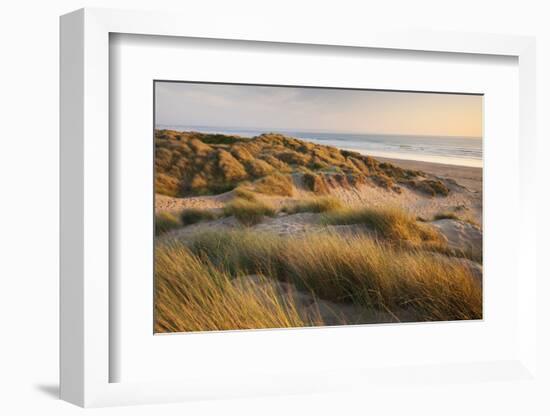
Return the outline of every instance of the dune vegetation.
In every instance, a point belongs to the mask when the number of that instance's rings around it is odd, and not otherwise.
[[[282,298],[267,284],[255,289],[236,287],[230,283],[241,276],[260,275],[266,282],[276,281],[290,282],[302,291],[311,294],[313,298],[343,304],[350,304],[363,308],[366,323],[410,321],[425,321],[478,319],[482,318],[481,301],[481,290],[468,267],[460,261],[418,249],[399,249],[364,235],[346,237],[331,233],[310,235],[299,237],[282,237],[267,233],[255,233],[249,230],[219,231],[197,233],[189,243],[170,242],[157,247],[156,288],[156,331],[174,331],[305,326],[322,324],[321,317],[309,322],[304,320],[291,299]],[[378,320],[381,312],[386,314],[386,320]]]
[[[447,211],[445,212],[438,213],[432,218],[435,220],[449,219],[454,220],[460,220],[460,218],[456,213]]]
[[[408,241],[413,243],[432,242],[442,242],[442,236],[432,227],[421,222],[417,222],[414,217],[402,210],[395,208],[366,208],[352,208],[336,210],[323,216],[323,220],[326,224],[335,225],[342,225],[359,224],[364,225],[378,235],[384,238],[395,241]]]
[[[452,220],[464,222],[472,225],[480,229],[480,223],[470,214],[465,213],[461,213],[456,210],[453,212],[449,211],[445,211],[437,213],[433,216],[433,221],[442,220]]]
[[[194,224],[203,221],[208,221],[213,220],[217,218],[216,214],[209,210],[202,209],[196,208],[189,208],[181,210],[179,218],[182,226]]]
[[[181,227],[182,225],[178,218],[174,215],[170,213],[166,212],[159,213],[155,217],[155,232],[156,236]]]
[[[292,195],[292,174],[302,175],[304,184],[317,194],[326,194],[330,186],[337,185],[351,187],[367,183],[399,193],[403,186],[430,196],[446,196],[450,191],[442,181],[425,178],[422,172],[398,167],[390,163],[380,163],[376,159],[353,152],[316,144],[274,133],[264,134],[251,139],[237,136],[166,130],[156,130],[155,135],[155,188],[157,193],[179,197],[217,194],[231,190],[244,183],[255,182],[256,192],[288,196]]]
[[[264,277],[266,284],[261,288],[251,286],[234,284],[234,277],[213,266],[206,261],[191,253],[186,246],[178,242],[160,244],[155,251],[155,332],[172,332],[275,328],[310,326],[320,324],[321,320],[305,320],[300,317],[291,298],[280,297]]]
[[[259,223],[264,216],[271,217],[277,213],[275,209],[267,203],[259,200],[240,198],[236,198],[225,206],[224,213],[227,216],[233,216],[242,223],[246,225],[254,225]]]
[[[293,182],[291,176],[278,173],[273,173],[259,179],[252,185],[252,189],[257,192],[268,195],[292,196],[294,192],[294,187]]]
[[[320,213],[339,210],[343,209],[343,205],[340,200],[334,197],[326,196],[321,197],[317,197],[304,199],[296,201],[284,206],[281,211],[288,214],[303,213],[303,212]]]

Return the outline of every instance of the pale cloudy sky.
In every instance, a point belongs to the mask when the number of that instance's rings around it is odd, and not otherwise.
[[[280,130],[295,131],[315,131],[349,133],[367,133],[482,137],[482,97],[474,95],[439,94],[289,87],[273,87],[245,85],[200,84],[194,83],[156,82],[156,125],[205,126],[222,129],[230,128],[272,131]]]

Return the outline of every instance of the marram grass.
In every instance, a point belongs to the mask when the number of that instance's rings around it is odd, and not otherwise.
[[[290,282],[302,291],[313,293],[318,299],[361,307],[367,316],[379,316],[383,311],[398,321],[430,321],[476,319],[482,319],[482,299],[481,286],[465,263],[457,259],[422,250],[397,248],[365,235],[344,236],[330,232],[304,235],[300,237],[282,237],[271,234],[241,230],[237,231],[210,231],[199,234],[185,246],[181,243],[161,244],[157,250],[156,269],[156,326],[158,331],[177,331],[309,326],[323,324],[321,319],[305,323],[291,302],[278,299],[275,292],[268,289],[260,295],[254,290],[235,287],[230,281],[244,275],[260,275],[268,279]]]
[[[435,228],[417,221],[415,218],[406,212],[397,208],[372,208],[365,207],[361,208],[349,208],[333,211],[324,215],[323,222],[328,225],[345,225],[360,224],[366,226],[381,237],[396,241],[400,240],[414,243],[431,242],[442,242],[443,238]]]
[[[194,255],[181,243],[174,241],[158,244],[155,255],[155,332],[173,332],[301,327],[323,324],[320,318],[307,321],[300,317],[290,297],[281,297],[265,278],[265,284],[255,285],[234,284],[234,278],[213,266],[209,262]]]

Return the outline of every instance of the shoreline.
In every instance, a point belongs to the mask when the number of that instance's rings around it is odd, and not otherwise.
[[[394,161],[400,161],[421,162],[425,163],[461,167],[469,167],[482,169],[483,159],[464,158],[449,156],[434,156],[432,155],[424,156],[420,153],[415,153],[416,156],[424,157],[421,159],[413,159],[410,153],[400,153],[388,151],[378,151],[360,150],[353,148],[342,147],[330,145],[340,150],[344,150],[359,153],[364,156],[368,156],[377,159],[386,159]],[[470,164],[464,164],[467,160]],[[320,145],[321,143],[313,142]]]
[[[436,166],[448,168],[448,167],[469,170],[481,170],[484,168],[482,167],[466,165],[457,165],[453,164],[436,162],[432,161],[427,161],[412,159],[406,159],[390,157],[381,156],[367,155],[379,160],[391,162],[397,164],[402,164],[407,163],[423,165],[429,166],[430,165],[436,165]]]

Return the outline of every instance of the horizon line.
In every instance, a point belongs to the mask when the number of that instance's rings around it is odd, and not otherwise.
[[[393,136],[404,136],[412,137],[417,136],[438,138],[436,137],[455,138],[483,139],[483,136],[450,135],[418,134],[385,133],[371,132],[353,132],[335,131],[313,130],[302,129],[296,130],[290,130],[279,128],[265,128],[245,127],[223,126],[191,125],[165,124],[155,124],[154,130],[160,127],[184,127],[187,129],[178,131],[193,131],[188,128],[202,128],[223,130],[248,131],[263,131],[262,134],[269,133],[277,133],[277,131],[288,133],[296,132],[309,133],[347,134],[364,135]]]

